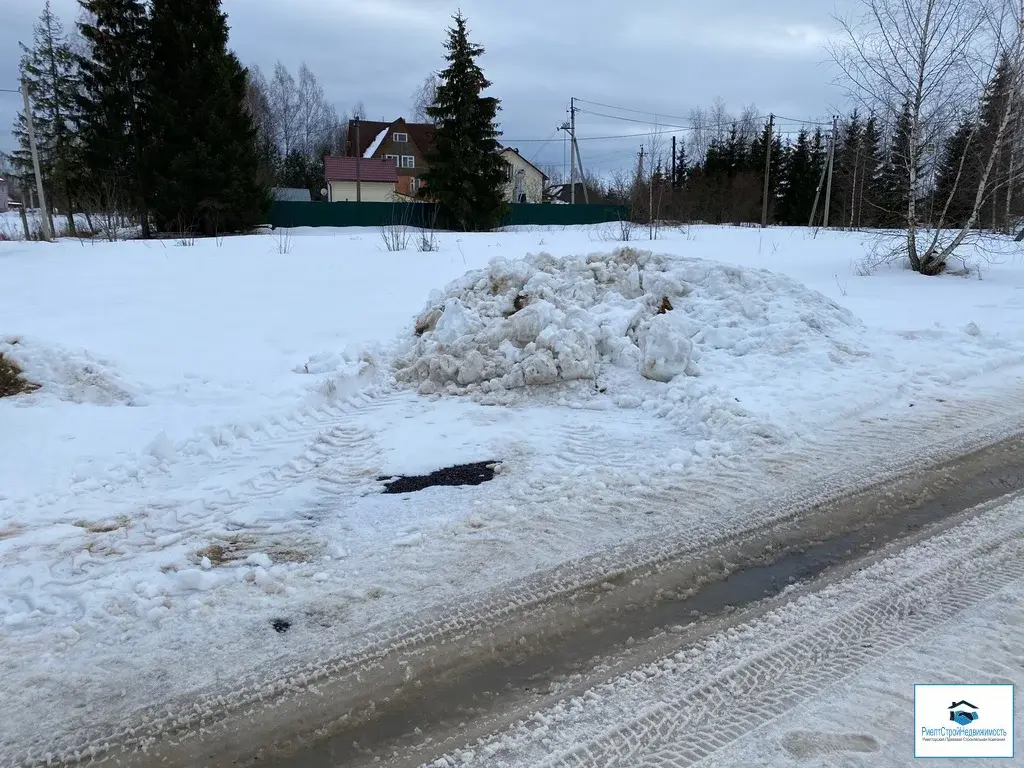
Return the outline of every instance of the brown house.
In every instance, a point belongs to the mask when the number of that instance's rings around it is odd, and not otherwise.
[[[346,156],[394,162],[398,176],[396,191],[402,195],[415,195],[422,185],[421,176],[429,169],[425,159],[427,152],[433,147],[435,128],[432,124],[406,122],[403,117],[389,123],[363,120],[350,120]]]
[[[400,190],[397,170],[391,162],[380,159],[361,159],[353,157],[326,156],[324,160],[325,176],[328,192],[328,202],[392,202],[396,200]]]

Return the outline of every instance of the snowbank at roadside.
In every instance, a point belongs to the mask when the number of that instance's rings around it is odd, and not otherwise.
[[[417,385],[420,394],[471,394],[493,403],[510,403],[509,392],[547,385],[586,382],[575,391],[626,395],[644,379],[664,383],[683,375],[699,376],[704,366],[719,368],[719,358],[777,361],[787,357],[787,364],[816,367],[840,365],[846,360],[868,355],[859,321],[831,300],[785,276],[698,259],[661,255],[622,247],[612,252],[559,258],[543,253],[517,261],[494,259],[486,269],[472,271],[435,294],[416,322],[415,336],[396,359],[397,380]]]
[[[40,387],[32,396],[34,402],[41,399],[54,398],[61,401],[80,404],[137,406],[146,404],[145,388],[126,379],[110,361],[96,357],[84,350],[70,350],[35,339],[15,337],[0,338],[0,355],[14,362],[21,369],[24,379]]]

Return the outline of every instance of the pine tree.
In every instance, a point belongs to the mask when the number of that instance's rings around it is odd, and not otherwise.
[[[425,184],[424,194],[438,203],[441,218],[450,227],[466,231],[491,229],[499,224],[507,207],[501,190],[505,177],[505,163],[501,158],[496,119],[500,104],[498,99],[481,95],[490,85],[476,61],[484,52],[484,48],[469,41],[466,17],[458,13],[454,18],[454,26],[449,29],[445,56],[448,66],[440,73],[435,102],[425,110],[436,128],[434,145],[427,155],[429,170],[423,177]]]
[[[38,21],[33,27],[33,46],[21,45],[23,54],[20,65],[21,78],[28,84],[32,100],[32,114],[43,185],[49,192],[49,203],[64,210],[71,233],[75,232],[73,209],[77,202],[76,195],[81,169],[81,153],[73,122],[77,111],[76,96],[79,84],[76,60],[59,19],[52,13],[51,3],[47,0]],[[19,113],[13,131],[21,149],[14,154],[14,162],[21,175],[31,176],[32,166],[26,115]]]
[[[149,202],[159,229],[166,231],[189,230],[204,235],[247,230],[262,222],[270,202],[269,190],[262,179],[256,133],[245,105],[247,74],[228,48],[228,25],[219,0],[153,0],[150,28],[153,64],[147,79],[148,108],[154,142],[146,166],[150,175]]]
[[[149,132],[145,109],[145,80],[150,59],[150,43],[146,8],[141,0],[78,0],[87,18],[78,27],[90,50],[89,55],[79,60],[82,85],[78,101],[78,127],[83,145],[83,159],[90,193],[98,207],[105,211],[132,213],[139,217],[143,237],[149,237],[150,231],[144,168]]]

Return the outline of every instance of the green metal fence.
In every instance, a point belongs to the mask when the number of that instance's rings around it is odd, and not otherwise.
[[[377,227],[403,223],[413,227],[431,228],[435,220],[435,205],[427,203],[318,202],[275,201],[270,210],[270,224],[275,227]],[[561,226],[594,224],[617,221],[629,218],[627,206],[604,205],[513,204],[502,222],[502,226]]]

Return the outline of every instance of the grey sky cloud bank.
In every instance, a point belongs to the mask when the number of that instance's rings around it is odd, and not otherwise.
[[[692,107],[707,106],[719,96],[737,113],[743,104],[755,103],[762,111],[800,118],[823,118],[844,101],[824,46],[836,29],[832,14],[849,12],[851,0],[777,0],[771,4],[753,0],[682,1],[650,0],[622,4],[621,0],[519,0],[515,3],[480,0],[293,0],[224,0],[231,28],[231,45],[243,63],[270,70],[278,59],[294,71],[305,60],[341,112],[362,101],[370,119],[391,119],[408,113],[412,94],[427,73],[441,69],[445,29],[458,6],[469,19],[472,37],[488,50],[481,63],[504,107],[500,115],[505,140],[539,164],[563,166],[563,141],[556,128],[565,118],[570,96],[651,113],[644,115],[588,105],[578,119],[578,135],[582,138],[631,135],[635,138],[589,140],[581,145],[588,166],[600,172],[629,165],[656,115],[686,116]],[[1,0],[4,20],[0,30],[0,88],[17,88],[19,40],[29,41],[42,0]],[[14,147],[9,131],[20,103],[18,95],[0,93],[0,151]],[[53,8],[70,30],[79,14],[76,0],[52,0]],[[678,124],[679,119],[660,117],[661,124]]]

